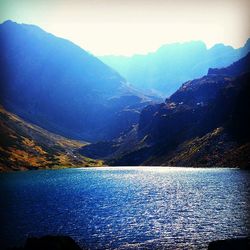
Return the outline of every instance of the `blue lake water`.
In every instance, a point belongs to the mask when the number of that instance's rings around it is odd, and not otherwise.
[[[245,236],[249,235],[250,229],[249,205],[250,195],[250,172],[233,169],[203,169],[181,168],[143,167],[106,167],[104,168],[52,170],[9,173],[0,175],[1,194],[0,198],[1,234],[0,244],[4,246],[21,245],[28,236],[57,235],[69,235],[81,245],[93,249],[205,249],[211,240]]]

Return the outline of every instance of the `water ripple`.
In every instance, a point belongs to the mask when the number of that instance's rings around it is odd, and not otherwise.
[[[3,228],[2,238],[0,243],[7,246],[22,243],[27,236],[39,236],[47,234],[63,234],[72,236],[81,245],[93,249],[205,249],[209,241],[249,235],[250,229],[250,220],[248,215],[250,192],[250,176],[248,172],[232,169],[204,169],[148,167],[137,168],[129,167],[108,167],[100,169],[68,169],[57,171],[41,171],[5,174],[1,175],[1,190],[5,190],[1,195],[1,214],[5,221]]]

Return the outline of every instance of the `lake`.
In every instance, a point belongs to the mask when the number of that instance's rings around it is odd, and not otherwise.
[[[209,242],[213,240],[247,236],[250,231],[250,219],[248,215],[250,195],[250,172],[234,169],[206,169],[155,167],[104,167],[102,168],[89,168],[35,171],[8,173],[0,174],[1,195],[0,199],[1,229],[0,243],[3,247],[23,244],[27,236],[58,235],[69,235],[81,245],[92,249],[206,249]]]

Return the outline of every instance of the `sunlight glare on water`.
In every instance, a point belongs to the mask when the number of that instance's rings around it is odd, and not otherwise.
[[[155,167],[106,167],[102,168],[93,168],[69,169],[54,171],[37,171],[3,174],[1,178],[1,184],[6,191],[2,196],[6,205],[0,209],[8,223],[5,223],[3,236],[5,245],[21,244],[27,236],[37,236],[52,234],[70,235],[82,246],[92,249],[189,249],[193,247],[197,249],[206,249],[209,242],[213,240],[245,236],[249,235],[250,225],[248,214],[249,209],[250,177],[249,172],[233,169],[206,169]],[[7,233],[11,231],[11,236]]]

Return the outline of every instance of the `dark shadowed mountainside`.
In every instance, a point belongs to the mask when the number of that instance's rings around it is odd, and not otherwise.
[[[185,81],[200,77],[206,74],[209,68],[219,68],[227,66],[245,56],[250,50],[250,38],[243,47],[238,49],[222,44],[217,44],[208,49],[203,41],[196,41],[181,43],[168,44],[164,45],[154,52],[144,55],[135,55],[130,57],[120,56],[107,56],[99,57],[102,61],[116,70],[130,82],[134,86],[140,89],[155,92],[165,96],[168,96],[175,92],[181,85]]]
[[[130,130],[132,126],[138,122],[139,111],[151,100],[128,86],[125,79],[98,59],[71,42],[54,36],[33,25],[18,24],[11,21],[7,21],[0,25],[0,49],[1,53],[0,62],[1,72],[0,99],[1,103],[5,108],[27,120],[55,133],[72,138],[90,141],[97,141],[103,139],[111,139],[118,136],[121,132]]]
[[[107,153],[102,150],[96,152],[101,143],[82,147],[81,152],[91,157],[99,157],[107,160],[110,165],[162,165],[185,166],[212,167],[237,167],[248,168],[250,165],[250,113],[249,109],[250,105],[250,53],[246,57],[223,69],[209,69],[209,73],[204,77],[184,83],[179,90],[174,93],[170,98],[166,99],[165,103],[148,106],[142,110],[138,126],[134,126],[133,130],[121,137],[117,139],[107,143]],[[106,143],[102,141],[102,149]]]

